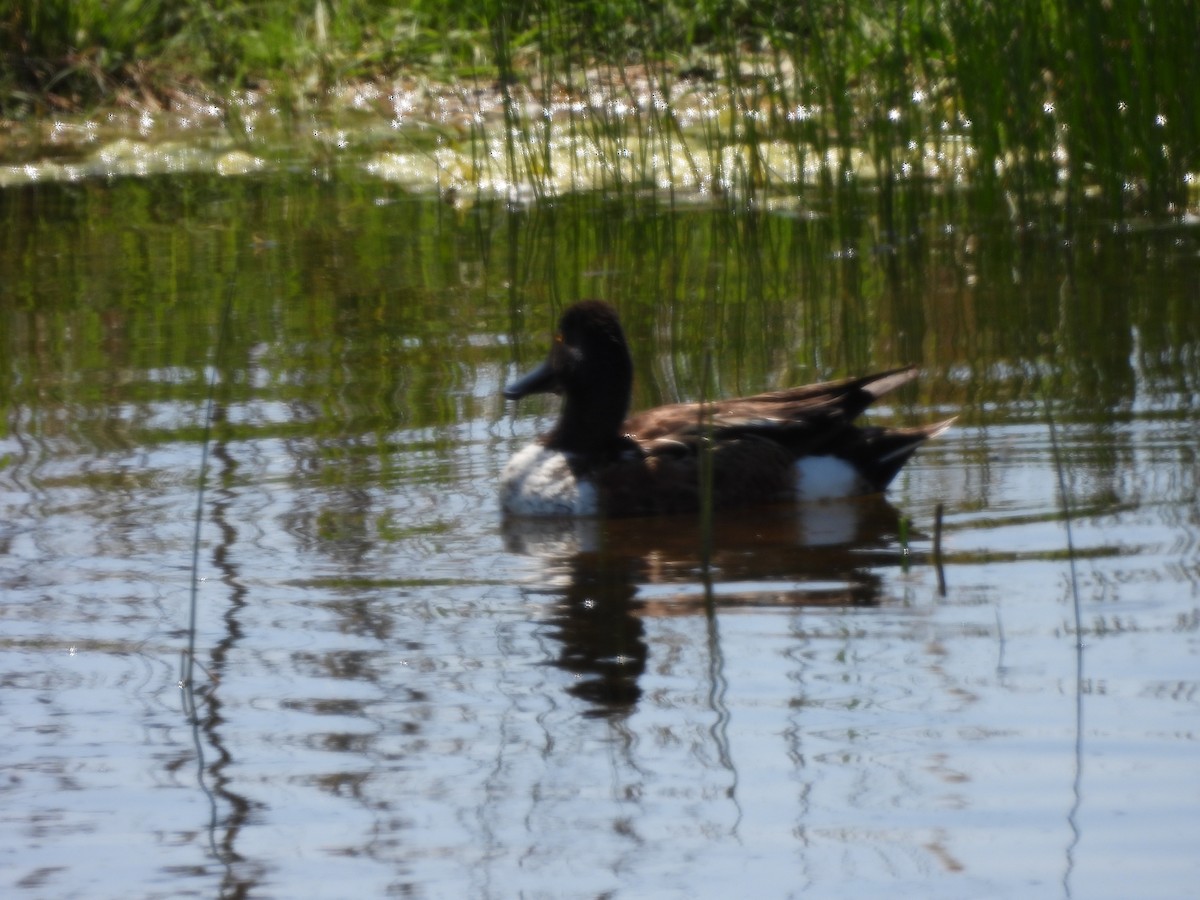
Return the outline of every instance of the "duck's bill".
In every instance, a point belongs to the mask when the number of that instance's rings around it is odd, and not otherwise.
[[[557,378],[548,360],[526,375],[506,386],[503,393],[507,400],[518,400],[529,395],[537,393],[557,392],[560,390]]]

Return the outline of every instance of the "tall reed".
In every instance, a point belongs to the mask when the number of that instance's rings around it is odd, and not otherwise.
[[[1073,203],[1096,191],[1115,213],[1179,208],[1200,169],[1200,108],[1192,85],[1200,82],[1200,21],[1193,0],[1012,0],[914,0],[904,3],[858,0],[783,5],[757,0],[580,3],[576,0],[470,0],[455,5],[422,0],[399,7],[381,0],[213,0],[204,4],[164,0],[15,0],[0,8],[0,112],[12,114],[63,102],[86,102],[130,80],[149,90],[180,75],[212,85],[284,84],[306,103],[318,102],[332,84],[417,70],[447,80],[464,77],[479,90],[494,82],[503,96],[502,155],[505,179],[543,196],[565,167],[577,185],[621,192],[627,187],[697,187],[741,203],[815,187],[838,203],[865,183],[881,188],[879,211],[888,228],[911,229],[913,223],[897,221],[891,188],[900,183],[971,181],[996,203],[1003,197],[1021,213],[1054,192]]]

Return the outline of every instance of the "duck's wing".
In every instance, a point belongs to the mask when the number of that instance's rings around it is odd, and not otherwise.
[[[636,414],[625,421],[624,430],[645,448],[691,445],[703,433],[719,439],[751,434],[769,437],[787,446],[795,453],[829,452],[822,449],[847,429],[858,415],[877,398],[914,379],[918,375],[915,365],[884,372],[709,403],[674,404]]]

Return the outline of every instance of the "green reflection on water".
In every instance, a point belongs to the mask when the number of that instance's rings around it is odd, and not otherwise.
[[[1118,229],[1105,219],[1086,219],[1068,236],[1049,211],[1042,221],[1018,224],[974,207],[967,197],[918,191],[830,206],[803,200],[772,210],[670,203],[665,197],[576,195],[531,208],[489,202],[462,209],[363,179],[318,180],[305,173],[238,179],[192,176],[26,186],[1,192],[0,303],[7,364],[0,373],[6,428],[21,408],[37,434],[101,445],[196,439],[209,364],[219,367],[221,402],[245,408],[222,423],[226,435],[372,437],[355,447],[325,445],[324,454],[389,454],[397,429],[432,429],[404,437],[446,451],[452,424],[500,417],[497,389],[512,368],[540,358],[558,309],[579,296],[605,296],[619,305],[632,339],[638,376],[636,405],[696,397],[704,391],[703,359],[711,354],[717,394],[741,393],[906,362],[919,362],[931,372],[902,402],[964,411],[967,421],[1038,417],[1038,390],[1082,419],[1103,423],[1133,413],[1138,402],[1190,404],[1197,385],[1197,228],[1177,223]],[[223,358],[213,360],[225,304],[233,304]],[[161,403],[192,405],[182,420],[161,416]]]

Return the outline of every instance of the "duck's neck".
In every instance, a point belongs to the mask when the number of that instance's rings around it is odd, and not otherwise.
[[[618,393],[612,395],[579,397],[565,396],[558,423],[546,438],[547,447],[569,453],[592,454],[610,452],[622,443],[623,435],[622,426],[628,410],[628,393]]]

